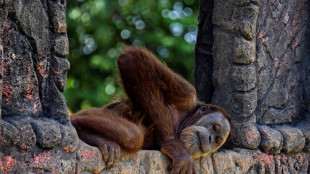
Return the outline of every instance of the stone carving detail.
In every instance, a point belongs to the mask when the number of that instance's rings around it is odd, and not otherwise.
[[[65,1],[61,0],[42,1],[38,0],[31,1],[17,0],[15,1],[0,1],[0,88],[2,92],[0,99],[1,106],[0,129],[0,173],[40,173],[48,171],[54,173],[74,173],[78,168],[76,163],[80,160],[76,158],[78,152],[82,153],[84,149],[94,148],[79,142],[79,140],[75,130],[69,121],[69,116],[64,97],[61,93],[66,88],[66,74],[70,66],[68,61],[65,57],[68,53],[68,39],[66,33],[65,8]]]
[[[214,89],[212,103],[223,106],[234,117],[232,142],[235,146],[253,149],[259,148],[268,154],[291,153],[309,151],[309,128],[305,125],[310,124],[309,86],[310,62],[309,6],[309,1],[301,0],[296,1],[282,0],[278,1],[270,0],[214,0],[213,21],[206,22],[200,26],[213,25],[213,38],[213,61],[207,65],[206,57],[196,54],[196,72],[200,72],[202,67],[213,69],[212,82]],[[196,85],[199,95],[205,95],[202,91],[211,88],[203,86],[210,85],[199,79],[199,74],[196,74]],[[200,27],[199,38],[210,33]],[[196,53],[202,45],[204,41],[198,40],[196,47]]]
[[[215,1],[214,10],[214,44],[213,48],[214,62],[214,70],[213,77],[215,89],[212,102],[222,106],[230,112],[234,119],[233,129],[234,131],[233,138],[239,141],[234,143],[239,146],[254,149],[258,147],[261,140],[260,134],[256,126],[256,116],[254,111],[257,107],[257,70],[255,62],[256,62],[256,29],[259,10],[258,2],[254,1],[236,1],[238,0],[224,1],[219,0]],[[241,136],[245,134],[252,136]]]

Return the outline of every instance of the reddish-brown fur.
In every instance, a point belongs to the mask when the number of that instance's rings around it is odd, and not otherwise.
[[[130,152],[134,152],[143,149],[147,149],[160,148],[162,152],[169,156],[173,161],[173,167],[184,167],[189,169],[193,162],[190,156],[178,139],[178,136],[181,130],[193,124],[205,114],[218,111],[223,113],[226,118],[230,121],[231,119],[227,112],[217,106],[204,104],[198,101],[195,88],[181,77],[173,72],[165,65],[155,58],[156,57],[144,48],[128,47],[118,58],[118,66],[124,89],[128,96],[127,100],[116,102],[101,108],[88,109],[77,113],[71,118],[73,124],[77,130],[81,139],[92,145],[100,146],[100,142],[104,143],[108,142],[120,145],[122,149]],[[200,112],[202,107],[204,107],[204,113]]]

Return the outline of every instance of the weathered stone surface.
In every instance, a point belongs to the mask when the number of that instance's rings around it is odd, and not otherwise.
[[[18,143],[17,141],[17,146],[23,151],[30,151],[35,147],[36,141],[36,137],[32,128],[30,121],[31,118],[29,117],[15,116],[17,117],[10,117],[7,121],[5,117],[5,119],[6,121],[15,126],[15,127],[19,132],[20,137],[20,141]]]
[[[8,1],[1,9],[1,14],[6,14],[10,13],[12,15],[1,15],[1,33],[0,43],[3,48],[3,53],[1,54],[3,77],[3,87],[1,87],[3,93],[2,114],[6,116],[14,115],[29,116],[44,116],[53,118],[51,115],[55,113],[61,113],[57,116],[59,121],[68,123],[68,117],[67,108],[63,97],[59,90],[64,90],[66,75],[62,73],[54,74],[50,73],[51,69],[66,71],[69,65],[61,64],[54,66],[52,57],[59,53],[65,56],[68,52],[68,42],[64,27],[58,27],[54,25],[53,21],[58,21],[65,24],[65,1],[61,0],[51,1],[45,1],[35,0],[30,2],[22,1]],[[58,83],[59,89],[54,87],[54,83]],[[56,82],[50,77],[51,74]],[[52,103],[56,101],[61,101],[58,103]],[[50,40],[55,37],[57,40]],[[56,110],[57,112],[49,113]],[[53,32],[53,28],[57,30]],[[57,47],[54,43],[58,44]],[[55,52],[57,49],[58,53]]]
[[[67,27],[66,23],[62,20],[57,19],[59,18],[54,18],[53,21],[54,31],[60,34],[65,33],[67,31]]]
[[[239,152],[225,150],[225,151],[214,153],[212,156],[216,173],[247,173],[250,169],[255,163],[253,156],[252,157],[253,152],[240,150]]]
[[[214,1],[213,18],[213,30],[214,36],[212,52],[214,56],[213,67],[213,80],[214,90],[212,103],[219,105],[226,109],[232,116],[240,122],[246,122],[253,111],[252,107],[245,108],[246,104],[254,106],[254,112],[258,124],[276,125],[291,124],[295,122],[302,122],[308,118],[310,114],[310,95],[309,65],[310,61],[309,22],[309,2],[304,0],[292,1],[287,0],[275,1],[228,0],[228,1],[219,0]],[[243,96],[237,92],[251,91],[255,89],[256,93],[256,98],[251,99]],[[233,134],[239,131],[232,129]],[[200,88],[197,88],[199,94],[207,94],[199,92]],[[198,83],[202,79],[197,78],[198,82],[194,83]],[[201,9],[208,9],[206,5],[205,7]],[[198,60],[196,64],[202,62]]]
[[[264,98],[268,90],[270,90],[272,83],[273,85],[273,80],[275,76],[276,72],[276,69],[274,69],[274,64],[273,59],[269,58],[271,57],[266,52],[266,50],[262,45],[258,44],[257,46],[256,44],[257,50],[256,49],[257,57],[256,61],[257,75],[257,85],[258,101],[262,101]]]
[[[243,92],[249,91],[255,88],[256,82],[256,67],[253,65],[241,65],[243,66],[237,65],[233,65],[232,68],[232,76],[231,74],[232,82],[232,87],[234,91]]]
[[[78,148],[79,142],[80,141],[78,137],[77,133],[75,129],[72,125],[59,125],[62,139],[60,141],[60,147],[62,147],[65,151],[69,153],[73,153]]]
[[[260,121],[266,124],[279,124],[288,123],[292,121],[292,118],[290,117],[286,117],[282,116],[287,114],[287,110],[283,109],[269,108],[267,109],[266,107],[265,114],[261,117]]]
[[[310,117],[309,117],[304,121],[299,123],[296,127],[300,129],[305,137],[305,142],[306,140],[305,144],[304,151],[309,152],[310,152],[310,125],[309,127],[310,123]]]
[[[74,158],[66,156],[68,155],[62,151],[58,149],[54,149],[49,151],[44,151],[40,153],[34,153],[33,157],[33,161],[30,161],[31,166],[27,169],[33,170],[37,169],[45,171],[45,172],[48,171],[52,173],[62,174],[63,173],[74,174],[76,170],[76,166]]]
[[[234,56],[232,61],[235,63],[240,64],[250,64],[254,62],[256,58],[255,56],[256,50],[255,46],[256,46],[255,42],[253,41],[248,41],[242,38],[235,38],[234,41]]]
[[[43,151],[36,147],[34,148],[32,152],[20,152],[15,148],[9,147],[6,153],[0,152],[0,173],[11,174],[35,173],[46,173],[65,174],[63,173],[70,174],[74,174],[76,170],[76,160],[74,156],[70,157],[62,151],[58,149],[54,149],[46,151]]]
[[[53,75],[52,77],[56,85],[60,91],[64,91],[66,88],[67,76],[67,72],[70,68],[70,64],[68,60],[67,59],[63,57],[53,56],[52,60],[52,71]]]
[[[196,160],[200,174],[227,173],[279,173],[280,170],[284,173],[307,173],[309,165],[310,157],[309,153],[302,153],[286,155],[282,154],[274,156],[268,155],[263,153],[258,150],[252,150],[235,148],[231,150],[221,150],[210,156],[207,156],[200,159]],[[158,151],[140,151],[134,155],[122,154],[122,160],[124,160],[117,165],[110,168],[103,169],[100,173],[103,174],[131,174],[135,173],[144,174],[148,173],[152,174],[157,173],[168,173],[167,169],[171,163],[168,158]],[[59,153],[59,151],[50,151],[47,153],[39,153],[34,155],[30,164],[34,167],[39,167],[37,168],[23,171],[21,166],[25,165],[25,162],[30,162],[30,161],[22,161],[18,160],[13,156],[5,155],[0,153],[0,172],[15,173],[40,173],[43,171],[51,171],[50,168],[53,167],[52,173],[58,174],[67,173],[75,173],[76,164],[70,163],[62,157],[52,158],[53,153]],[[80,174],[89,174],[93,171],[81,171]],[[60,170],[60,165],[66,166],[65,170]]]
[[[3,30],[3,34],[6,38],[5,42],[3,42],[4,46],[4,56],[2,60],[3,81],[2,96],[3,100],[2,107],[2,114],[5,115],[39,115],[42,111],[41,104],[39,100],[39,92],[38,81],[33,67],[34,63],[32,58],[31,47],[30,43],[26,36],[18,31],[18,26],[12,20],[8,19],[5,26]]]
[[[36,48],[35,54],[36,52],[39,56],[40,55],[39,59],[45,59],[47,58],[48,48],[50,47],[49,40],[49,25],[48,14],[46,13],[47,9],[45,9],[44,4],[42,4],[39,0],[35,0],[33,1],[26,2],[22,1],[12,1],[12,4],[14,8],[9,9],[11,10],[15,13],[16,21],[20,24],[19,29],[22,30],[17,32],[21,32],[26,34],[25,35],[31,38],[33,38],[32,43],[33,41],[35,45],[31,46]]]
[[[309,170],[310,155],[307,153],[302,153],[286,155],[281,154],[274,156],[263,153],[258,150],[253,150],[237,148],[230,150],[221,150],[213,154],[196,160],[200,174],[211,174],[238,173],[242,174],[251,173],[279,173],[279,171],[283,171],[283,173],[307,173]],[[134,155],[124,155],[125,161],[120,162],[119,164],[110,168],[103,169],[100,173],[103,174],[131,174],[135,173],[144,174],[149,174],[164,173],[168,174],[167,167],[171,164],[170,160],[158,151],[140,151]],[[90,172],[84,171],[80,174],[90,174]]]
[[[262,124],[287,124],[292,122],[301,118],[300,110],[302,105],[302,101],[310,101],[306,99],[303,99],[299,96],[305,96],[308,90],[301,86],[304,84],[308,84],[307,78],[300,78],[307,72],[309,59],[309,43],[306,39],[307,37],[307,22],[309,19],[309,12],[308,8],[309,4],[305,1],[292,1],[284,0],[282,1],[276,1],[271,5],[266,1],[261,1],[260,6],[270,6],[271,11],[266,8],[260,8],[260,15],[258,18],[257,43],[258,77],[258,100],[260,100],[256,113],[258,122]]]
[[[260,133],[262,141],[261,140],[260,147],[261,149],[268,154],[279,154],[281,151],[282,150],[283,138],[282,134],[278,131],[267,126],[258,126],[258,129]]]
[[[8,11],[6,9],[2,8],[0,8],[0,60],[4,60],[3,59],[4,55],[3,50],[3,45],[1,37],[3,33],[4,23],[5,25],[5,20],[6,20],[8,15]],[[3,71],[1,67],[0,70],[0,89],[3,89]],[[2,112],[2,107],[0,107],[0,118],[1,120]],[[0,97],[0,105],[2,105],[2,97]],[[2,1],[2,5],[4,5],[4,3],[6,2]],[[2,61],[1,61],[0,65],[2,66]]]
[[[171,162],[169,158],[158,151],[141,151],[137,153],[138,154],[125,156],[128,159],[124,162],[120,162],[117,166],[110,168],[105,169],[101,172],[102,174],[107,173],[143,173],[148,174],[146,173],[155,174],[162,174],[166,173],[167,174],[169,173],[168,169]]]
[[[47,105],[45,106],[45,110],[48,114],[52,114],[51,115],[50,117],[64,124],[71,124],[70,122],[68,110],[67,108],[65,99],[61,92],[55,83],[53,79],[49,79],[48,83],[51,91],[50,90],[48,94],[47,92],[48,99],[49,97],[48,102],[50,102],[54,104],[52,105]]]
[[[52,122],[45,121],[41,120],[33,120],[31,123],[31,124],[36,135],[37,141],[38,144],[43,148],[52,148],[59,144],[61,137],[60,129],[58,125]]]
[[[234,22],[233,22],[231,17],[232,15],[232,10],[234,7],[234,0],[227,0],[229,1],[221,0],[216,0],[218,1],[214,1],[214,8],[215,6],[213,13],[213,23],[215,26],[219,26],[226,30],[231,31],[234,29]],[[227,9],[224,11],[222,11],[222,9]],[[207,8],[206,6],[203,8]],[[222,8],[217,8],[220,7]]]
[[[283,127],[279,127],[278,129],[281,133],[283,136],[283,150],[281,150],[285,153],[292,153],[301,152],[303,149],[305,145],[305,138],[301,130],[297,128],[293,128],[288,126],[281,126]]]
[[[17,128],[13,126],[13,125],[6,122],[2,120],[0,122],[0,148],[1,146],[5,147],[7,146],[16,145],[20,140],[20,135]]]
[[[257,4],[258,4],[259,1],[255,0],[237,0],[236,2],[236,6],[246,6],[250,4],[250,3]]]
[[[64,36],[62,35],[60,36],[55,39],[55,53],[60,56],[66,56],[69,52],[69,45],[68,38],[65,34]]]
[[[274,157],[275,161],[276,171],[281,171],[284,173],[309,173],[309,154],[303,153],[299,153],[297,154],[287,155],[287,156],[283,154]]]
[[[296,55],[302,55],[299,57],[304,58],[303,61],[303,67],[302,67],[304,70],[302,74],[301,78],[303,82],[302,84],[303,100],[303,109],[307,118],[310,118],[310,75],[309,77],[310,71],[310,57],[309,59],[310,51],[310,44],[309,39],[310,41],[310,30],[307,31],[307,37],[306,38],[308,41],[307,45],[301,46],[296,49]],[[308,29],[310,28],[310,24],[308,22]],[[308,57],[308,59],[305,58]],[[299,48],[301,49],[298,49]]]
[[[214,31],[214,40],[217,42],[214,42],[213,49],[214,62],[213,65],[213,84],[215,89],[212,100],[212,104],[213,103],[220,106],[228,110],[231,108],[232,95],[227,95],[233,92],[232,88],[231,69],[232,65],[230,63],[231,56],[233,55],[233,50],[229,49],[227,49],[231,44],[232,46],[233,41],[227,33],[219,31]]]
[[[256,90],[253,90],[249,92],[234,92],[232,96],[232,107],[231,105],[232,114],[233,118],[239,120],[244,120],[253,114],[256,108],[257,104],[257,95]]]
[[[271,106],[269,107],[279,108],[283,108],[287,105],[288,101],[288,91],[282,87],[281,86],[279,83],[275,82],[273,89],[270,92],[268,99],[266,101],[266,105]]]
[[[58,0],[54,1],[48,1],[49,7],[51,9],[52,15],[51,13],[53,28],[55,33],[62,34],[66,33],[66,28],[67,30],[66,23],[65,13],[66,1],[64,0]]]
[[[268,155],[257,150],[252,150],[236,148],[232,150],[228,150],[217,152],[212,155],[213,161],[213,165],[216,166],[215,168],[216,173],[262,173],[260,174],[267,173],[306,173],[310,170],[308,169],[309,165],[309,154],[305,153],[292,154],[288,155],[281,154],[276,156]]]
[[[258,15],[259,9],[258,5],[250,4],[246,6],[235,6],[233,12],[233,19],[237,20],[236,21],[235,25],[235,29],[240,32],[242,36],[248,40],[253,40],[256,35],[256,28]]]
[[[232,130],[234,131],[232,135],[232,140],[235,146],[236,145],[238,147],[243,147],[251,149],[255,149],[258,148],[261,140],[261,137],[256,125],[254,122],[236,123],[238,122],[233,121],[232,126]]]
[[[0,120],[0,173],[10,174],[27,173],[53,173],[58,174],[69,173],[76,173],[77,167],[77,152],[75,152],[79,143],[79,140],[73,127],[70,125],[68,111],[61,90],[64,90],[66,85],[66,73],[69,68],[69,64],[65,57],[57,58],[55,50],[64,55],[68,53],[68,47],[65,20],[65,0],[44,1],[36,0],[31,1],[19,0],[17,1],[1,1],[0,9],[0,88],[3,94],[0,98],[2,120]],[[51,40],[54,38],[61,38],[58,40]],[[58,48],[54,43],[58,44]]]
[[[83,152],[83,150],[75,151],[79,143],[76,132],[73,126],[60,125],[57,121],[44,118],[35,119],[28,117],[15,116],[17,117],[4,117],[9,122],[0,122],[1,127],[0,132],[1,136],[7,136],[7,131],[13,131],[10,135],[14,135],[17,137],[7,137],[7,141],[6,144],[0,144],[0,173],[16,174],[17,173],[40,173],[49,172],[57,174],[62,174],[66,173],[70,174],[76,173],[78,160],[77,156],[82,156],[77,152]],[[98,149],[84,144],[84,146],[80,146],[80,148],[89,149]],[[96,159],[100,161],[101,157]],[[19,148],[16,148],[16,143]],[[72,143],[70,144],[63,144],[65,143]],[[59,142],[61,147],[58,146]],[[59,134],[61,129],[61,135]]]
[[[81,141],[80,140],[79,146],[77,152],[77,159],[78,163],[77,164],[78,168],[78,172],[87,171],[93,173],[98,173],[104,169],[105,168],[105,164],[102,159],[102,155],[99,149],[95,147],[90,146]]]

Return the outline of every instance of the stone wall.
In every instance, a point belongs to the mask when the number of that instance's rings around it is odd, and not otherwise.
[[[309,173],[310,169],[310,87],[309,0],[201,0],[200,5],[198,38],[196,48],[196,87],[201,100],[223,106],[233,117],[233,135],[230,144],[212,155],[196,160],[200,173]],[[68,39],[66,33],[65,8],[66,2],[62,0],[10,0],[0,0],[0,88],[2,92],[0,99],[1,106],[0,127],[0,173],[51,173],[55,174],[76,173],[168,173],[171,160],[158,151],[141,151],[136,154],[122,153],[121,160],[118,165],[106,169],[99,149],[88,145],[79,140],[75,131],[70,122],[62,92],[66,85],[66,73],[69,68],[69,63],[65,57],[68,53]]]

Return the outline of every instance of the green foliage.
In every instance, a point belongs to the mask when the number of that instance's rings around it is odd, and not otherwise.
[[[98,0],[67,0],[67,16],[68,34],[70,45],[70,52],[67,57],[71,64],[71,68],[68,74],[67,89],[64,94],[66,97],[69,108],[74,111],[92,106],[97,107],[101,106],[109,102],[115,97],[124,97],[121,86],[116,63],[116,59],[118,55],[122,50],[122,46],[127,45],[139,45],[144,46],[151,50],[160,60],[164,62],[176,72],[180,74],[191,82],[193,82],[194,62],[194,48],[197,32],[198,1],[192,0],[173,1],[171,0]]]

